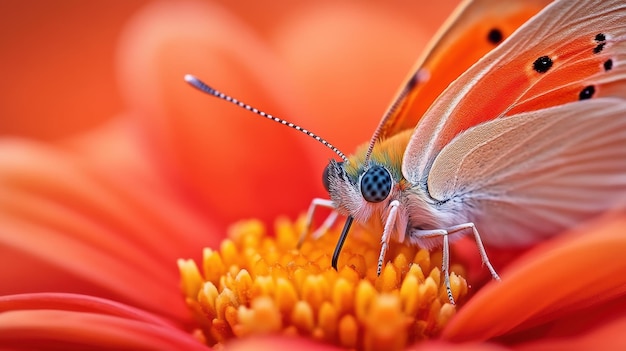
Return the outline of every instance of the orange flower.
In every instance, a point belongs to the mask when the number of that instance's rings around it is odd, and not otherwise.
[[[109,120],[103,127],[54,144],[7,137],[0,141],[0,345],[13,349],[78,348],[103,349],[206,349],[202,325],[193,319],[181,290],[176,259],[189,257],[200,264],[203,247],[219,249],[229,224],[250,216],[270,222],[280,214],[294,218],[306,208],[311,198],[324,195],[319,179],[321,171],[331,153],[309,139],[191,90],[181,78],[189,72],[259,108],[297,122],[324,136],[345,151],[366,140],[416,55],[451,8],[445,1],[424,10],[421,4],[384,5],[371,3],[300,2],[232,4],[189,2],[152,2],[138,12],[122,33],[115,63],[123,104],[114,98],[96,101],[109,115],[124,110],[112,119],[102,115],[89,121]],[[410,349],[499,350],[626,348],[626,279],[621,273],[626,267],[626,214],[620,212],[607,215],[524,252],[495,252],[492,256],[503,282],[486,282],[484,272],[476,262],[475,247],[466,241],[454,247],[459,269],[470,283],[469,297],[452,314],[447,306],[441,316],[453,316],[426,342],[414,344]],[[60,121],[53,131],[31,131],[30,135],[59,136],[80,128],[77,117],[90,114],[90,96],[77,95],[68,103],[67,90],[80,94],[80,83],[102,73],[98,69],[112,64],[110,58],[84,72],[58,58],[49,77],[64,71],[74,84],[40,91],[36,77],[26,76],[4,105],[4,116],[32,121],[29,114],[47,116],[46,101],[62,104],[73,122]],[[226,349],[338,349],[306,338],[277,336],[247,337],[226,344]],[[14,54],[10,72],[27,72],[31,63]],[[190,279],[183,274],[183,283],[205,284],[202,276]],[[256,309],[252,308],[241,313],[253,320]],[[404,272],[394,277],[419,276],[417,272]],[[365,268],[357,280],[364,282],[368,274]],[[118,4],[121,14],[133,10]],[[397,261],[395,267],[405,267],[409,261]],[[60,109],[53,120],[64,119]],[[5,134],[16,130],[5,126]]]

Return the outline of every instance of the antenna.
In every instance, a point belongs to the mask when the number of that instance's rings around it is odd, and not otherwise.
[[[266,113],[219,91],[209,86],[193,75],[187,74],[184,78],[187,83],[199,90],[205,93],[234,104],[244,109],[271,120],[299,131],[316,140],[336,153],[344,162],[348,162],[348,158],[341,151],[321,137],[299,126],[285,120]]]

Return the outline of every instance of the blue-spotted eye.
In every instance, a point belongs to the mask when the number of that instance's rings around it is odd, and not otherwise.
[[[365,200],[369,202],[376,203],[383,201],[388,197],[391,191],[392,183],[391,175],[387,169],[381,166],[373,166],[366,171],[361,178],[360,186],[362,195]]]

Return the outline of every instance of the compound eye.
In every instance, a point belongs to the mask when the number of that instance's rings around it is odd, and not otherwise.
[[[361,192],[364,199],[369,202],[376,203],[383,201],[388,197],[391,191],[392,183],[392,179],[388,170],[381,166],[373,166],[366,171],[361,178]]]
[[[325,167],[322,176],[322,181],[323,185],[327,192],[330,192],[329,188],[330,186],[329,182],[330,184],[329,178],[330,168],[332,164],[332,162]],[[343,162],[337,162],[336,164],[340,166],[342,166]]]

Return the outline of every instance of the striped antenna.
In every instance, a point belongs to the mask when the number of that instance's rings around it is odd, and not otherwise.
[[[203,92],[236,105],[244,109],[271,120],[294,129],[303,133],[316,140],[336,153],[344,162],[348,162],[348,158],[338,149],[324,139],[315,134],[292,123],[266,113],[219,91],[212,88],[193,75],[187,74],[185,77],[185,81],[194,87]]]

